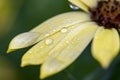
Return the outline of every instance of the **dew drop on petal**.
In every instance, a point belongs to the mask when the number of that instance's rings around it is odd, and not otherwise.
[[[47,39],[45,42],[45,44],[49,45],[52,44],[53,40],[51,39]]]
[[[33,52],[29,51],[30,54]]]
[[[40,48],[43,48],[43,46],[40,46]]]
[[[70,41],[66,41],[67,45],[69,42]]]
[[[80,9],[79,8],[79,7],[71,3],[69,5],[71,9],[76,10]]]
[[[60,31],[63,33],[67,32],[67,29],[65,28]]]
[[[55,28],[53,31],[54,32],[56,32]]]
[[[45,34],[46,37],[50,35],[51,34]]]

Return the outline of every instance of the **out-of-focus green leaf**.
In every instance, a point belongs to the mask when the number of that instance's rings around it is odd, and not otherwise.
[[[23,0],[19,1],[16,3],[14,2],[17,0],[0,0],[0,37],[2,37],[9,33],[9,32],[11,29],[16,17],[21,6],[21,4]]]

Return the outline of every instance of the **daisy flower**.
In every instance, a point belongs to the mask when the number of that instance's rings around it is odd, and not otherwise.
[[[75,11],[62,14],[56,16],[44,22],[35,28],[27,32],[20,34],[14,38],[13,39],[10,43],[8,51],[9,52],[22,48],[24,48],[32,45],[35,44],[34,46],[23,55],[22,60],[21,66],[33,65],[37,65],[41,64],[40,77],[42,79],[57,73],[69,66],[71,63],[75,61],[87,46],[91,41],[92,39],[92,54],[95,59],[100,63],[103,68],[107,68],[115,57],[118,55],[119,49],[119,35],[118,33],[120,26],[119,27],[120,21],[120,1],[118,0],[70,0],[68,1],[75,5],[74,8],[80,8],[84,11]]]

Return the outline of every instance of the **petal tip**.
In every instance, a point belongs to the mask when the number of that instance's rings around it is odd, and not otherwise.
[[[21,67],[25,67],[25,66],[29,65],[28,62],[24,61],[21,62]]]
[[[23,61],[21,64],[21,67],[25,67],[26,65]]]
[[[9,54],[11,52],[12,52],[9,48],[6,53]]]
[[[44,72],[42,70],[40,74],[40,79],[44,79],[49,76]]]
[[[101,68],[107,69],[110,65],[111,62],[107,63],[101,63],[99,64],[103,67]]]
[[[8,54],[14,51],[14,49],[12,49],[8,48],[7,53]]]
[[[46,69],[45,68],[42,64],[40,71],[41,69],[40,74],[40,79],[44,79],[52,75],[54,75]]]
[[[40,79],[45,79],[46,77],[44,74],[40,74]]]

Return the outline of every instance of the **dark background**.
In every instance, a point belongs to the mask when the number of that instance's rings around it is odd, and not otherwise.
[[[66,0],[1,0],[0,2],[3,5],[0,4],[0,80],[40,80],[39,77],[39,70],[40,66],[29,66],[22,68],[20,67],[21,59],[22,55],[31,47],[19,50],[18,50],[9,54],[6,53],[10,40],[15,36],[20,33],[26,32],[30,30],[47,19],[52,17],[58,14],[66,12],[73,11],[69,6],[69,2]],[[84,51],[80,57],[71,65],[66,69],[59,73],[44,80],[120,80],[120,56],[118,55],[116,59],[115,59],[107,70],[102,69],[98,62],[92,58],[90,49],[91,43]]]

